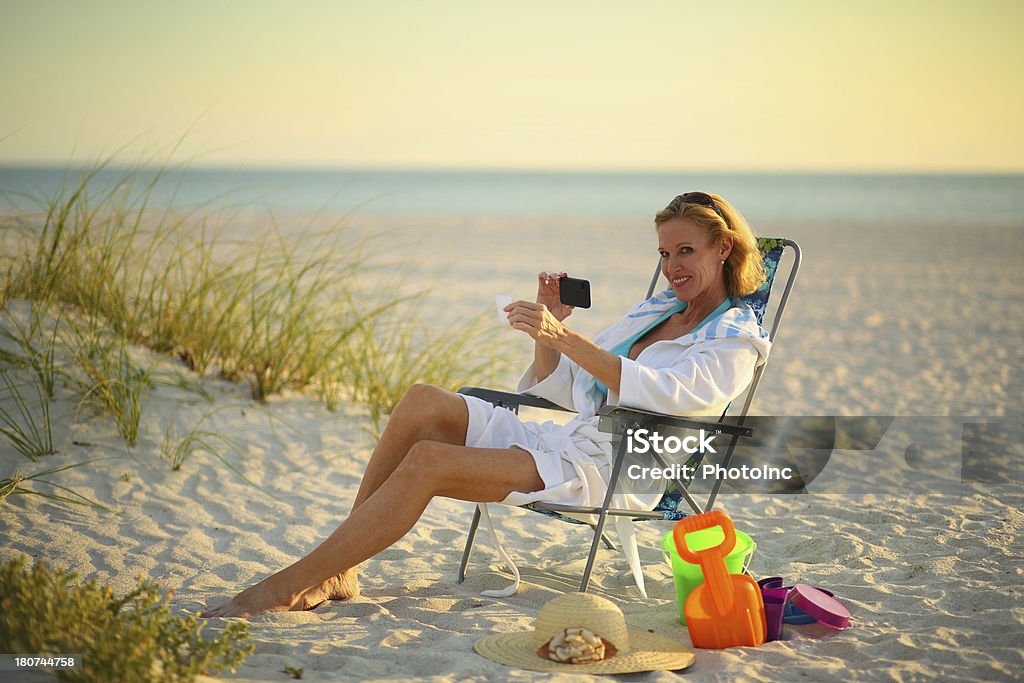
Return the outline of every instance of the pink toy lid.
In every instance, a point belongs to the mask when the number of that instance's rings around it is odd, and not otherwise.
[[[822,591],[806,584],[796,584],[792,589],[790,596],[791,603],[821,623],[836,629],[846,629],[849,625],[850,613],[842,604]]]

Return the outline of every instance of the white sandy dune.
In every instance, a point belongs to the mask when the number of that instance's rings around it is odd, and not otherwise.
[[[836,452],[805,494],[735,493],[722,498],[723,506],[758,545],[750,571],[831,589],[852,613],[852,627],[839,633],[820,625],[787,627],[784,640],[759,647],[698,652],[695,665],[683,674],[691,680],[1013,680],[1024,672],[1024,459],[1021,452],[1021,349],[1024,291],[1015,263],[1022,252],[1021,230],[939,231],[958,248],[913,247],[939,227],[820,236],[812,229],[794,226],[808,258],[799,291],[760,394],[757,412],[796,415],[974,416],[974,422],[994,422],[995,444],[965,466],[962,423],[948,420],[899,420],[874,450]],[[141,573],[172,589],[179,610],[201,611],[302,556],[337,525],[349,509],[372,446],[361,407],[347,405],[334,415],[306,396],[273,397],[265,407],[252,404],[244,387],[206,379],[214,404],[162,387],[150,395],[139,445],[129,450],[105,420],[68,413],[58,429],[58,453],[46,465],[105,459],[61,474],[59,482],[112,508],[109,512],[81,509],[20,495],[0,505],[0,561],[22,554],[108,582],[124,593]],[[523,589],[510,599],[483,598],[479,591],[506,585],[509,578],[482,534],[464,585],[455,580],[472,506],[436,499],[411,533],[362,567],[362,596],[306,612],[260,616],[249,621],[256,649],[234,677],[262,681],[288,681],[284,666],[301,667],[304,681],[404,680],[585,680],[581,675],[543,675],[505,667],[474,654],[473,641],[487,634],[527,629],[541,604],[561,592],[574,589],[585,561],[587,531],[519,510],[501,509],[495,517],[507,547],[524,573]],[[621,605],[629,621],[689,644],[686,630],[677,623],[671,573],[657,545],[666,524],[638,524],[649,599],[639,597],[620,554],[602,550],[592,589]],[[202,428],[232,436],[242,451],[226,455],[258,488],[247,483],[209,455],[197,454],[174,473],[156,455],[167,429],[184,432],[215,407]],[[460,291],[458,305],[485,312],[506,282]],[[0,466],[30,471],[7,445],[0,445]],[[658,672],[625,679],[675,681],[676,673]],[[465,227],[454,220],[438,229],[439,237]],[[1003,245],[993,252],[978,245],[987,239]]]

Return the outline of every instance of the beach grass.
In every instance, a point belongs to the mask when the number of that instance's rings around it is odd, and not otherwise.
[[[231,230],[236,216],[230,209],[178,211],[153,200],[164,169],[127,168],[110,176],[109,161],[67,176],[53,195],[35,198],[37,210],[0,215],[0,240],[6,247],[0,261],[0,302],[8,315],[0,327],[6,343],[0,360],[8,399],[0,416],[6,438],[34,461],[55,450],[49,408],[59,382],[73,390],[81,407],[110,417],[130,447],[138,442],[149,396],[155,387],[169,384],[207,396],[202,379],[211,374],[248,385],[252,398],[260,403],[287,388],[315,393],[331,411],[347,400],[367,406],[371,431],[379,435],[387,417],[409,385],[419,381],[453,389],[466,382],[488,382],[500,369],[475,348],[492,330],[477,320],[436,331],[416,313],[425,293],[394,294],[406,290],[388,279],[400,278],[401,264],[378,265],[371,242],[340,223],[319,227],[314,220],[298,230],[283,231],[269,214],[260,229]],[[160,454],[175,470],[184,466],[194,452],[205,450],[240,474],[220,453],[232,443],[230,436],[216,434],[197,425],[190,432],[165,434]],[[16,322],[11,304],[25,302],[30,312],[25,324]],[[176,357],[194,374],[167,372],[165,367]],[[33,376],[29,384],[8,376],[11,372]],[[149,348],[159,359],[147,360],[138,347]]]
[[[478,347],[491,333],[482,316],[439,332],[430,332],[419,317],[414,315],[374,320],[372,324],[360,325],[337,359],[333,377],[329,376],[326,392],[333,386],[343,385],[351,387],[354,399],[368,407],[372,432],[379,437],[385,421],[409,386],[416,383],[431,384],[453,390],[467,383],[489,383],[503,371],[502,363],[480,353]]]
[[[185,463],[195,455],[201,453],[211,456],[249,485],[276,500],[280,498],[251,480],[227,458],[226,453],[231,452],[239,456],[244,452],[241,446],[234,438],[224,434],[201,428],[204,422],[215,414],[225,409],[238,406],[225,405],[206,412],[188,431],[178,431],[168,425],[159,449],[160,458],[170,466],[173,471],[179,471]]]
[[[99,413],[110,416],[114,421],[119,434],[133,447],[137,442],[146,398],[153,387],[152,366],[142,369],[130,356],[128,341],[92,324],[83,327],[72,325],[70,349],[76,371],[68,376],[81,394],[81,405],[98,409]]]
[[[178,471],[191,456],[199,451],[208,453],[219,459],[231,469],[236,469],[226,461],[221,453],[222,449],[230,449],[237,452],[241,450],[236,442],[228,436],[200,428],[203,422],[215,411],[211,411],[200,418],[190,430],[178,434],[170,425],[166,431],[160,449],[160,458],[169,464],[172,470]]]
[[[30,495],[39,496],[50,500],[104,510],[108,509],[100,503],[80,494],[48,477],[69,469],[90,465],[93,461],[86,461],[75,463],[43,469],[27,475],[22,475],[20,470],[15,470],[12,476],[0,479],[0,503],[10,496],[19,495]],[[37,490],[35,486],[41,484],[56,490],[56,494]],[[33,487],[27,487],[25,483],[32,483]]]
[[[26,322],[15,316],[8,315],[0,319],[0,342],[7,342],[0,346],[0,360],[5,366],[27,370],[33,375],[47,398],[54,398],[57,383],[60,372],[55,362],[59,331],[64,312],[60,310],[52,324],[48,324],[46,311],[41,306],[33,306],[29,309]],[[43,329],[49,325],[49,330]]]
[[[49,401],[54,397],[59,374],[55,360],[59,320],[47,334],[39,307],[31,307],[25,321],[9,315],[0,320],[0,376],[5,392],[0,398],[0,434],[7,438],[15,450],[34,462],[55,451]]]
[[[30,381],[24,384],[12,378],[10,373],[4,368],[0,368],[0,378],[6,390],[6,400],[0,403],[0,434],[6,438],[16,451],[34,463],[46,456],[56,452],[54,445],[48,398],[40,388],[38,383]],[[37,395],[34,404],[39,406],[39,419],[22,390],[27,383]]]
[[[363,259],[361,245],[357,244],[340,247],[337,243],[343,233],[330,236],[305,235],[299,240],[287,240],[279,234],[270,234],[257,245],[236,310],[240,316],[224,340],[222,358],[222,374],[230,379],[246,379],[254,399],[260,401],[286,387],[305,388],[321,373],[358,325],[367,323],[384,309],[358,306],[355,279]]]

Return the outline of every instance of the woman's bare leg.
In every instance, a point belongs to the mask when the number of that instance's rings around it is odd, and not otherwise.
[[[362,478],[352,509],[357,509],[395,470],[415,443],[425,440],[464,445],[468,426],[468,412],[463,399],[454,393],[433,386],[417,384],[410,387],[392,413],[384,432],[372,454]],[[342,600],[359,595],[357,567],[353,566],[307,591],[295,607],[299,609],[311,609],[326,600]]]
[[[234,599],[203,614],[207,616],[247,616],[267,611],[308,608],[333,586],[354,575],[354,567],[392,544],[406,534],[435,495],[475,502],[498,502],[514,491],[529,492],[542,488],[544,484],[530,455],[517,449],[477,449],[440,440],[419,440],[401,449],[417,428],[401,424],[408,419],[426,417],[425,413],[444,409],[408,406],[400,413],[396,408],[397,424],[387,441],[382,437],[360,486],[351,514],[325,541],[305,557],[243,592]],[[454,419],[448,427],[441,426],[441,436],[451,435],[453,426],[462,430],[459,440],[465,441],[466,408],[460,397],[448,394],[461,403],[462,420]],[[443,404],[443,400],[434,400],[434,406]],[[417,389],[419,393],[430,394],[429,390]]]
[[[502,500],[512,491],[532,492],[542,488],[543,484],[531,455],[517,448],[503,449],[472,448],[433,441],[420,441],[415,444],[388,478],[322,543],[304,558],[244,591],[230,601],[207,612],[202,616],[241,617],[296,608],[306,592],[380,552],[398,540],[410,530],[434,495],[475,502],[492,502]]]
[[[360,506],[398,467],[414,444],[425,440],[458,445],[465,445],[468,422],[468,412],[464,400],[456,394],[430,385],[415,384],[409,388],[393,411],[388,423],[368,463],[353,505],[353,511]]]

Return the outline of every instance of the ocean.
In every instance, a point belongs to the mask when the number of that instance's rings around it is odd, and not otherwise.
[[[753,224],[826,223],[932,223],[997,226],[1024,225],[1024,175],[726,173],[546,172],[418,170],[351,170],[215,169],[192,168],[165,171],[151,194],[152,204],[186,208],[227,206],[270,209],[275,212],[319,212],[329,215],[375,214],[522,217],[584,217],[647,220],[677,194],[696,189],[720,193],[740,209]],[[59,167],[0,166],[0,188],[6,208],[27,208],[52,195],[63,184],[74,185],[78,172]],[[93,190],[109,186],[126,176],[126,169],[111,168],[101,171],[92,182]],[[135,186],[146,186],[155,175],[149,170],[136,173]]]

